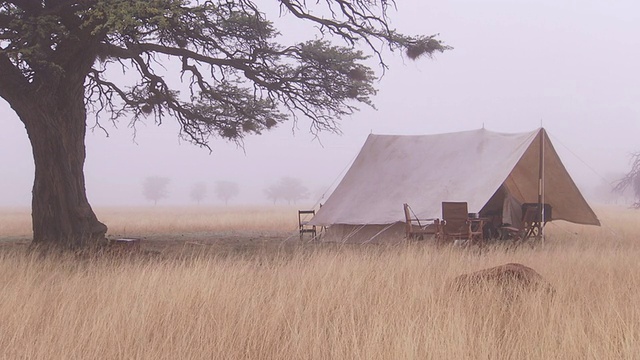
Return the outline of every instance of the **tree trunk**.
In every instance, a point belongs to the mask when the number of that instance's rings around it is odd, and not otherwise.
[[[32,198],[33,244],[70,249],[96,244],[105,238],[107,227],[97,219],[86,197],[85,180],[83,171],[85,156],[86,113],[84,101],[84,89],[82,85],[74,86],[69,84],[59,86],[48,91],[41,91],[32,99],[24,101],[29,105],[16,110],[25,125],[32,147],[35,166],[35,174]]]

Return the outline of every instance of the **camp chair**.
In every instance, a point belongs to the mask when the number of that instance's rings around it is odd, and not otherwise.
[[[478,242],[481,246],[483,243],[483,231],[484,219],[478,218],[469,218],[468,205],[466,202],[442,202],[442,237],[445,242],[459,240],[465,241],[466,244],[472,244]]]
[[[407,239],[415,239],[420,240],[424,239],[424,235],[433,235],[437,239],[440,235],[440,219],[419,219],[414,213],[412,217],[412,211],[410,207],[406,202],[403,205],[405,217],[405,231]]]
[[[315,210],[298,210],[299,229],[300,239],[301,241],[305,233],[308,233],[312,235],[312,239],[315,239],[317,234],[315,225],[310,225],[309,223],[311,219],[315,214]]]
[[[510,238],[517,241],[522,240],[526,240],[532,237],[536,238],[540,238],[542,234],[542,229],[551,217],[551,213],[552,209],[550,204],[543,204],[544,208],[544,221],[541,222],[539,206],[537,203],[524,203],[522,206],[522,211],[521,228],[513,227],[502,227],[501,230],[505,232],[506,237]]]
[[[552,211],[550,204],[543,204],[544,214],[544,222],[540,215],[540,207],[538,203],[524,203],[522,206],[523,217],[522,221],[524,232],[523,240],[533,237],[537,239],[541,238],[542,234],[542,230],[552,215],[551,211]]]

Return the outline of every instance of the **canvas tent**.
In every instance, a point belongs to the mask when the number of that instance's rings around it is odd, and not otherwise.
[[[370,135],[345,176],[312,220],[312,224],[327,227],[326,235],[335,240],[369,241],[375,239],[402,238],[404,226],[403,203],[408,203],[418,218],[440,218],[442,201],[463,201],[468,203],[470,212],[479,213],[500,209],[505,219],[517,217],[509,212],[523,203],[538,203],[541,184],[543,201],[553,208],[550,220],[563,220],[580,224],[599,225],[599,221],[564,167],[544,129],[525,133],[507,134],[480,129],[471,131],[432,135]]]

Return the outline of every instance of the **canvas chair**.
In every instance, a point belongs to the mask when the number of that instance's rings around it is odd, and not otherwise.
[[[526,203],[522,205],[522,218],[521,222],[522,226],[521,228],[513,227],[503,227],[502,229],[505,233],[506,237],[515,240],[515,241],[526,240],[532,237],[539,239],[542,235],[542,229],[551,217],[552,207],[548,204],[543,204],[544,208],[544,213],[545,219],[541,222],[539,206],[537,203]]]
[[[440,219],[420,219],[412,213],[410,206],[406,203],[403,204],[405,219],[405,237],[408,239],[412,239],[423,240],[425,235],[434,236],[437,240],[440,236]]]
[[[315,210],[298,210],[299,229],[300,239],[301,241],[305,233],[311,234],[313,240],[316,238],[317,234],[315,225],[310,225],[309,222],[315,215]]]
[[[469,219],[468,204],[465,202],[442,202],[442,215],[443,219],[442,226],[442,237],[445,242],[461,240],[470,245],[476,243],[483,244],[483,226],[484,220],[479,218],[477,219]]]

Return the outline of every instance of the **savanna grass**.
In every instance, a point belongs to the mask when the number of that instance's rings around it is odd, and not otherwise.
[[[640,359],[640,268],[638,212],[618,209],[599,210],[603,228],[584,228],[561,224],[548,227],[548,241],[542,246],[488,247],[483,250],[433,246],[424,241],[391,246],[375,245],[319,246],[307,243],[283,254],[274,248],[248,256],[217,256],[211,254],[182,258],[144,257],[106,257],[80,261],[72,256],[40,258],[9,247],[0,252],[0,355],[4,358],[61,359],[373,359]],[[450,286],[456,275],[509,262],[520,262],[535,269],[556,288],[554,297],[542,292],[529,292],[506,299],[501,289],[486,283],[471,291],[459,293]],[[286,233],[288,225],[279,230]]]

